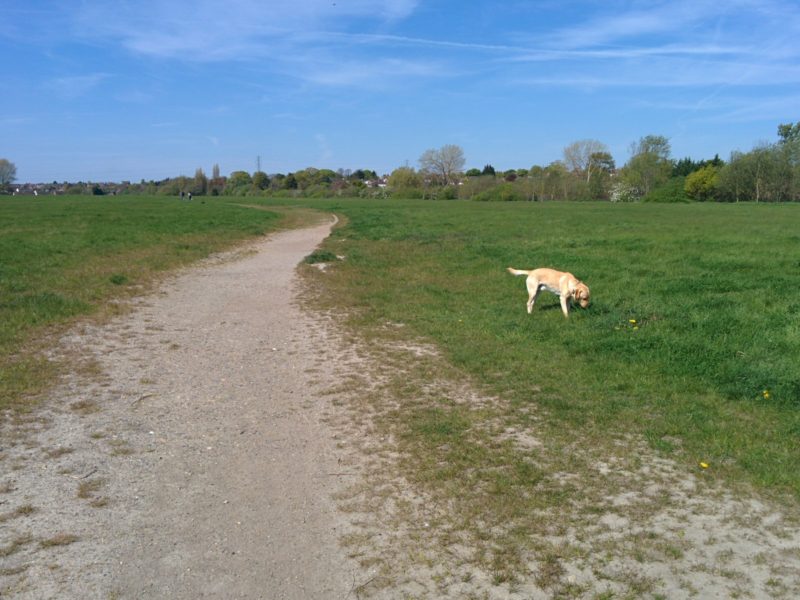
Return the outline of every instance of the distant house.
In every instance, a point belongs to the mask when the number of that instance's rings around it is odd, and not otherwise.
[[[374,188],[386,188],[388,185],[388,176],[384,174],[384,176],[374,179],[367,180],[364,182],[367,187]]]

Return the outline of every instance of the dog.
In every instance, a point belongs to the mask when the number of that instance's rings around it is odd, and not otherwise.
[[[539,268],[531,270],[519,270],[508,266],[507,270],[515,276],[526,275],[526,285],[529,295],[527,303],[527,313],[531,313],[536,300],[540,292],[544,289],[560,296],[561,307],[565,318],[569,318],[569,301],[577,302],[583,308],[588,308],[590,301],[590,291],[588,286],[570,273],[547,268]]]

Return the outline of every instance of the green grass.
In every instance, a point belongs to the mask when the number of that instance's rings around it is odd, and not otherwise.
[[[276,213],[237,206],[218,201],[182,203],[171,198],[132,197],[111,197],[93,198],[85,197],[5,197],[0,200],[0,409],[25,405],[32,395],[52,381],[55,365],[41,357],[39,351],[49,343],[47,332],[78,316],[94,314],[108,310],[108,299],[129,295],[147,286],[158,274],[198,259],[245,238],[261,235],[275,226],[278,220]]]
[[[414,333],[436,342],[450,362],[510,399],[515,408],[534,402],[548,410],[548,427],[565,429],[586,440],[632,433],[641,435],[657,450],[669,453],[679,448],[688,463],[708,462],[717,474],[745,479],[768,488],[800,494],[800,309],[797,299],[800,259],[800,207],[792,205],[731,205],[489,204],[449,202],[344,202],[315,205],[346,214],[348,226],[338,229],[325,247],[348,258],[325,278],[342,308],[350,308],[356,325],[366,329],[390,321],[406,324]],[[542,295],[532,315],[526,315],[524,281],[505,272],[506,265],[521,268],[549,266],[571,271],[590,285],[594,301],[588,310],[577,309],[566,322],[553,295]],[[448,417],[435,413],[409,416],[408,430],[432,439],[460,437]],[[433,424],[421,427],[422,416]]]

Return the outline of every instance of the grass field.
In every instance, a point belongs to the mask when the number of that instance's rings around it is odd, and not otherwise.
[[[707,462],[721,475],[745,479],[763,487],[800,494],[800,311],[796,297],[800,259],[800,207],[789,205],[648,205],[345,201],[303,201],[303,205],[339,212],[349,221],[327,241],[327,251],[348,256],[327,280],[332,301],[350,310],[354,324],[367,331],[388,321],[406,324],[414,334],[437,344],[451,363],[520,405],[534,401],[548,411],[547,425],[588,439],[633,433],[642,435],[653,448],[692,463]],[[0,204],[0,396],[5,407],[47,380],[47,363],[35,355],[48,328],[78,316],[106,310],[110,298],[138,291],[157,274],[276,226],[276,214],[218,201],[183,203],[170,199],[135,197],[111,198],[5,198]],[[562,318],[556,297],[543,294],[532,316],[526,315],[524,281],[505,272],[508,265],[523,268],[548,265],[572,271],[591,286],[594,301],[588,310],[575,310],[569,322]],[[454,430],[469,429],[471,416],[451,407],[430,407],[436,424],[455,419]],[[416,428],[424,432],[424,414],[414,416]],[[514,426],[531,426],[523,419]]]
[[[229,246],[240,240],[262,234],[276,225],[279,216],[272,212],[241,207],[221,202],[182,202],[172,198],[126,197],[83,197],[0,197],[0,409],[27,403],[31,395],[51,382],[56,366],[42,358],[40,352],[49,345],[48,333],[73,318],[110,310],[109,300],[140,292],[159,274]]]
[[[350,309],[359,328],[375,328],[388,321],[406,324],[416,334],[439,345],[450,362],[520,406],[534,401],[548,411],[546,426],[586,440],[641,434],[655,450],[675,456],[695,468],[701,462],[711,465],[716,475],[749,481],[765,488],[800,494],[800,312],[796,296],[800,261],[800,207],[791,205],[648,205],[421,202],[346,202],[316,205],[345,214],[350,221],[326,243],[331,252],[348,256],[328,280],[334,301]],[[566,323],[554,295],[542,295],[532,315],[526,315],[524,281],[505,272],[508,265],[520,268],[551,266],[571,271],[590,285],[594,300],[589,310],[576,310]],[[421,431],[467,431],[480,416],[449,405],[413,417],[406,426]],[[523,416],[505,415],[512,426],[531,427]],[[453,456],[464,455],[454,434],[447,444]],[[419,422],[432,419],[427,430]]]

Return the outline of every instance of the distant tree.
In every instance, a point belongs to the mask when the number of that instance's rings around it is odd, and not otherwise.
[[[488,165],[485,165],[481,173],[483,175],[492,175],[492,176],[496,175],[496,173],[495,168],[490,164],[486,164]]]
[[[252,177],[252,184],[254,188],[260,190],[264,190],[268,188],[270,183],[270,179],[266,173],[262,171],[256,171]]]
[[[593,153],[590,157],[590,171],[591,175],[587,186],[589,197],[596,200],[606,200],[610,198],[612,177],[616,170],[615,162],[612,156],[609,152],[602,151]]]
[[[695,161],[689,157],[685,157],[675,162],[673,166],[672,175],[673,177],[680,176],[687,176],[703,167],[702,161],[699,162]]]
[[[302,190],[306,190],[312,187],[329,187],[332,182],[339,177],[337,173],[329,169],[319,169],[312,167],[295,172],[294,175],[298,188]],[[315,190],[318,192],[321,190]]]
[[[604,151],[595,152],[590,155],[589,163],[592,175],[598,172],[603,172],[609,174],[613,174],[616,168],[615,162],[612,155],[608,152]]]
[[[358,169],[350,174],[348,178],[352,180],[357,180],[361,181],[368,180],[373,180],[378,178],[377,174],[374,170],[366,169]]]
[[[724,162],[717,153],[714,158],[710,160],[705,160],[695,161],[688,157],[679,160],[673,163],[672,177],[681,176],[686,176],[708,165],[720,168],[724,165]]]
[[[795,124],[783,124],[778,127],[778,132],[780,139],[778,145],[778,149],[783,159],[791,171],[791,190],[790,195],[792,200],[796,200],[800,199],[800,121]]]
[[[481,175],[479,170],[478,175],[467,177],[461,186],[459,186],[458,193],[459,197],[463,199],[475,199],[479,196],[481,196],[498,186],[498,181],[494,175]]]
[[[314,183],[318,185],[323,184],[328,185],[340,177],[335,171],[330,169],[319,169],[314,181]]]
[[[688,197],[697,201],[708,201],[713,199],[719,182],[719,168],[709,164],[685,176],[684,190]]]
[[[430,149],[425,151],[419,159],[421,170],[437,178],[442,185],[447,185],[456,182],[458,175],[462,172],[465,162],[463,150],[458,145],[446,145],[438,149]]]
[[[465,172],[465,176],[470,177],[476,177],[481,176],[482,172],[479,169],[475,168],[470,168]]]
[[[648,195],[640,199],[645,202],[662,203],[682,203],[691,201],[685,190],[685,182],[686,178],[681,176],[670,178],[664,183],[653,189]]]
[[[529,189],[528,195],[530,200],[538,201],[546,199],[545,196],[545,172],[544,168],[538,165],[534,165],[528,170],[527,185]]]
[[[636,190],[639,197],[645,196],[658,186],[664,183],[670,178],[672,171],[672,163],[670,158],[671,148],[667,137],[655,135],[647,135],[631,145],[631,158],[622,171],[622,177],[628,185]]]
[[[16,168],[15,164],[4,158],[0,160],[0,188],[4,188],[8,186],[16,180]]]
[[[419,174],[413,168],[404,166],[396,169],[389,175],[388,182],[388,186],[395,192],[405,192],[409,190],[417,190],[422,188],[422,180]]]
[[[563,149],[564,163],[567,169],[576,175],[584,179],[587,184],[589,183],[595,164],[592,159],[593,156],[597,156],[604,155],[611,156],[606,145],[597,140],[589,139],[575,141]]]
[[[778,134],[783,143],[796,141],[800,141],[800,120],[796,123],[780,124],[778,127]]]
[[[238,171],[233,171],[228,178],[224,190],[226,195],[245,195],[252,185],[252,179],[249,173],[240,170]]]
[[[277,190],[286,189],[284,183],[287,175],[281,173],[273,174],[270,180],[270,186],[269,186],[271,190]]]
[[[237,187],[252,184],[252,179],[250,174],[245,171],[233,171],[228,178],[228,183],[232,186]]]
[[[574,179],[565,165],[562,161],[554,161],[543,170],[543,177],[544,181],[543,192],[543,198],[554,200],[568,200],[571,184]]]
[[[293,190],[298,188],[298,182],[296,177],[294,173],[288,173],[282,180],[283,188],[289,190]]]
[[[197,168],[195,174],[193,182],[190,187],[192,194],[197,195],[205,195],[208,190],[208,179],[204,172],[201,168]]]
[[[220,178],[220,168],[218,164],[214,164],[212,168],[212,179],[216,180]]]
[[[797,191],[795,181],[796,171],[787,155],[784,142],[777,144],[760,144],[748,153],[736,152],[732,153],[729,163],[720,171],[718,187],[720,199],[730,201],[741,201],[770,202],[796,199]]]

